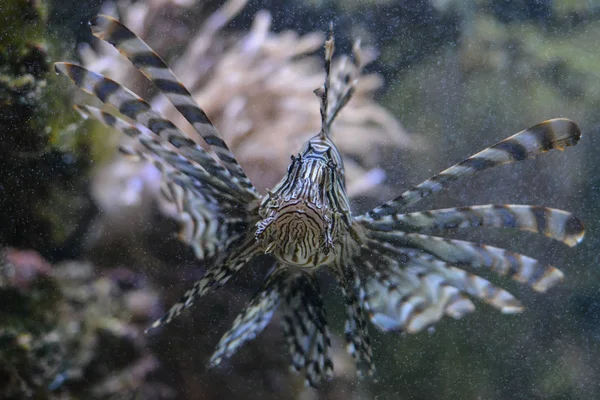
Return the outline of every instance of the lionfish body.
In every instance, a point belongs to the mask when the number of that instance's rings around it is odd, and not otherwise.
[[[70,77],[76,85],[112,107],[131,122],[114,113],[87,106],[76,106],[79,112],[136,139],[138,146],[122,149],[127,154],[152,162],[163,173],[163,197],[177,206],[182,226],[181,238],[193,248],[198,259],[212,261],[206,273],[153,327],[168,323],[198,297],[219,286],[258,255],[271,254],[274,266],[257,295],[252,299],[220,341],[209,363],[214,366],[233,354],[242,344],[256,336],[269,322],[276,309],[280,309],[283,332],[290,349],[294,369],[305,372],[306,382],[313,386],[332,374],[333,366],[330,355],[330,341],[325,312],[315,273],[324,267],[335,275],[344,294],[347,314],[345,329],[348,350],[359,366],[358,371],[374,372],[366,318],[382,331],[420,332],[446,315],[458,318],[474,310],[470,297],[480,299],[507,314],[523,311],[520,302],[511,294],[465,269],[487,268],[543,292],[561,280],[563,272],[527,256],[483,244],[432,236],[450,229],[482,227],[511,228],[539,233],[574,247],[585,234],[581,221],[566,211],[526,205],[485,205],[407,213],[402,210],[457,180],[495,166],[520,161],[546,151],[575,145],[581,136],[578,126],[568,119],[548,120],[510,137],[457,164],[364,215],[353,217],[345,187],[342,157],[330,136],[331,126],[338,113],[350,99],[363,66],[357,45],[354,63],[345,58],[332,73],[333,37],[325,43],[326,77],[324,85],[315,91],[321,102],[322,128],[292,160],[284,179],[264,196],[260,196],[211,122],[186,89],[148,45],[119,22],[104,15],[92,19],[93,34],[115,46],[163,92],[206,142],[210,151],[205,150],[134,93],[106,77],[71,63],[56,63],[57,71]]]

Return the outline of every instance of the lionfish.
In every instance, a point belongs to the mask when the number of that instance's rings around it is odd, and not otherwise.
[[[316,275],[318,270],[330,270],[340,284],[346,307],[345,337],[349,354],[356,360],[359,375],[375,372],[366,317],[381,331],[421,332],[445,316],[459,318],[475,309],[468,294],[508,314],[522,312],[523,306],[511,293],[462,268],[486,268],[543,292],[563,279],[562,271],[530,257],[489,245],[429,235],[455,229],[483,227],[506,228],[535,232],[574,247],[584,236],[583,223],[568,211],[530,205],[496,204],[403,213],[405,208],[463,178],[493,167],[531,158],[536,154],[575,145],[582,135],[577,125],[568,119],[551,119],[522,131],[445,170],[391,200],[359,216],[353,215],[346,191],[343,160],[330,134],[334,119],[351,98],[363,68],[358,43],[353,47],[354,59],[346,57],[332,74],[333,34],[325,42],[325,83],[314,92],[320,100],[321,130],[307,142],[297,156],[292,156],[285,177],[265,195],[259,194],[208,117],[160,57],[145,42],[117,20],[101,14],[91,20],[92,34],[114,46],[158,88],[204,139],[208,152],[140,97],[113,80],[72,63],[55,63],[56,70],[70,78],[78,87],[116,109],[119,114],[85,105],[75,106],[79,112],[136,139],[136,146],[120,148],[125,154],[153,163],[162,173],[162,195],[177,207],[182,227],[180,236],[194,251],[196,257],[210,264],[205,274],[169,311],[152,325],[153,329],[169,322],[201,296],[222,285],[256,257],[266,255],[274,265],[264,283],[219,342],[208,364],[216,366],[263,330],[279,307],[283,334],[288,345],[294,370],[304,373],[307,385],[315,386],[333,375],[330,334]]]

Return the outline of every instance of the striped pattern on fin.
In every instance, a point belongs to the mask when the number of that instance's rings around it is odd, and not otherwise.
[[[167,313],[153,323],[145,332],[169,323],[185,309],[190,307],[193,303],[195,299],[204,295],[210,291],[213,287],[217,288],[226,283],[233,274],[242,268],[254,257],[261,254],[260,247],[253,235],[243,243],[234,249],[234,254],[224,261],[209,268],[204,277],[194,283],[193,287],[184,293],[180,301],[171,307]]]
[[[348,56],[343,56],[335,68],[332,68],[332,59],[335,48],[333,32],[333,27],[331,26],[328,40],[325,43],[325,67],[326,77],[323,85],[313,92],[320,98],[320,107],[322,123],[321,135],[329,135],[330,129],[332,124],[339,113],[352,97],[356,89],[356,85],[364,67],[370,60],[363,58],[360,46],[360,41],[356,41],[353,46],[353,61],[350,61]]]
[[[398,233],[367,231],[366,235],[369,248],[374,249],[383,254],[392,257],[400,257],[401,260],[406,259],[406,249],[418,249],[428,253],[448,263],[460,266],[469,266],[473,268],[485,268],[490,269],[502,276],[508,276],[521,283],[527,284],[538,292],[544,292],[555,285],[563,279],[564,275],[560,270],[552,266],[547,266],[532,258],[520,254],[496,247],[459,240],[448,239],[420,234],[398,232]]]
[[[353,45],[353,57],[352,61],[348,56],[344,55],[333,69],[330,84],[328,98],[328,114],[326,123],[330,126],[343,108],[350,100],[355,92],[357,83],[364,67],[370,60],[364,57],[360,46],[360,40],[356,40]]]
[[[219,179],[210,174],[200,165],[171,149],[164,143],[160,141],[160,137],[147,134],[136,126],[110,113],[91,106],[83,105],[74,105],[75,109],[85,118],[91,118],[100,122],[109,127],[113,128],[131,138],[137,138],[142,147],[153,155],[149,160],[155,164],[159,163],[163,165],[162,169],[165,169],[167,165],[201,184],[204,192],[208,191],[212,194],[217,194],[228,201],[238,203],[239,199],[236,195],[237,193]],[[141,158],[149,159],[134,148],[133,152]],[[190,186],[198,190],[198,185],[191,182]]]
[[[408,249],[405,254],[407,259],[401,267],[394,259],[376,254],[368,259],[365,264],[372,273],[365,279],[363,298],[366,304],[372,322],[382,331],[404,331],[408,333],[417,333],[433,325],[445,315],[458,319],[476,308],[471,300],[465,297],[464,292],[482,300],[507,314],[517,313],[523,310],[520,302],[511,294],[503,289],[497,287],[485,279],[452,266],[430,255]]]
[[[172,145],[184,156],[202,166],[210,174],[221,180],[241,197],[247,201],[257,198],[256,194],[241,187],[226,169],[215,161],[202,147],[188,137],[171,122],[155,110],[144,100],[118,83],[100,74],[90,71],[85,68],[75,64],[62,62],[54,64],[56,71],[68,77],[82,90],[95,96],[104,103],[116,108],[122,114],[152,131],[163,140],[167,141]]]
[[[233,244],[242,238],[252,224],[248,220],[248,216],[240,212],[236,204],[228,198],[218,195],[211,195],[206,187],[197,188],[197,183],[176,169],[163,170],[165,164],[155,163],[155,165],[162,173],[161,191],[165,199],[177,207],[179,221],[182,226],[178,238],[193,249],[195,257],[200,260],[220,256]]]
[[[375,221],[367,217],[359,217],[358,220],[363,221],[368,225],[370,229],[385,231],[418,231],[437,232],[450,229],[482,227],[510,228],[528,231],[542,234],[552,239],[562,242],[571,247],[577,245],[583,238],[585,231],[583,223],[580,219],[568,212],[556,209],[537,206],[504,204],[502,205],[483,205],[433,210],[395,215],[389,215]]]
[[[363,264],[370,273],[364,278],[363,289],[361,296],[372,323],[380,330],[384,332],[393,331],[404,331],[410,333],[417,333],[430,326],[441,318],[448,308],[450,314],[458,318],[474,310],[474,306],[471,301],[463,296],[458,288],[452,286],[440,275],[431,273],[427,274],[413,268],[400,268],[394,264],[386,265],[389,261],[379,257],[378,258],[364,261]]]
[[[485,302],[498,309],[505,314],[521,313],[524,309],[521,303],[511,294],[505,290],[497,287],[487,280],[481,277],[451,265],[429,254],[413,250],[407,252],[408,261],[406,264],[407,268],[417,271],[436,273],[443,277],[451,285],[464,292]]]
[[[246,342],[255,338],[267,326],[280,302],[280,297],[284,292],[290,272],[288,268],[277,266],[269,275],[259,292],[236,318],[230,330],[226,332],[220,340],[214,353],[211,357],[209,363],[210,366],[215,366],[221,363],[224,358],[229,358],[242,345]]]
[[[375,372],[375,367],[372,358],[372,352],[371,341],[363,305],[359,300],[356,294],[362,286],[354,265],[345,266],[339,265],[334,268],[335,274],[345,299],[347,317],[344,329],[347,346],[347,351],[356,362],[357,366],[357,375],[362,376],[365,370],[368,376],[373,376]]]
[[[192,97],[190,93],[163,61],[144,41],[116,19],[105,15],[99,15],[92,18],[90,22],[92,33],[100,39],[108,42],[114,46],[127,58],[164,94],[175,107],[194,128],[216,154],[223,164],[243,188],[257,195],[256,190],[237,161],[225,142],[208,117]]]
[[[297,371],[304,371],[306,385],[316,387],[323,378],[330,379],[333,374],[333,365],[330,348],[331,342],[326,319],[326,312],[324,307],[320,290],[315,277],[312,273],[301,271],[291,277],[286,289],[281,306],[282,314],[281,323],[285,339],[288,344],[292,360],[292,366]]]
[[[331,63],[335,47],[335,43],[333,33],[333,25],[331,22],[329,36],[325,43],[325,80],[322,86],[313,92],[320,98],[320,109],[322,129],[321,127],[320,138],[325,139],[330,133],[330,124],[328,123],[329,113],[329,91],[331,76]]]
[[[236,212],[235,208],[221,200],[215,204],[213,199],[205,195],[203,191],[189,188],[189,186],[182,183],[179,175],[173,176],[176,172],[168,174],[162,184],[163,194],[166,199],[176,204],[178,208],[178,215],[182,227],[178,238],[191,247],[197,259],[201,260],[223,255],[234,243],[240,240],[251,225],[246,215]]]
[[[567,147],[576,145],[581,137],[581,132],[578,126],[571,120],[560,118],[548,120],[520,132],[488,148],[445,170],[404,193],[398,197],[376,208],[366,214],[370,219],[377,220],[389,215],[398,214],[403,208],[415,204],[420,200],[447,187],[450,183],[484,170],[497,166],[527,159],[544,152],[554,149],[562,150]]]
[[[239,200],[231,190],[209,174],[200,166],[195,165],[185,158],[169,149],[163,144],[150,137],[142,137],[144,133],[135,126],[118,117],[94,107],[77,104],[76,109],[85,118],[91,117],[131,137],[140,137],[139,142],[148,153],[134,148],[127,151],[139,158],[153,163],[162,174],[161,191],[165,199],[177,207],[179,221],[182,226],[179,236],[181,240],[192,248],[196,257],[201,260],[213,257],[225,250],[234,242],[240,239],[241,232],[246,232],[248,225],[248,217],[239,211]]]

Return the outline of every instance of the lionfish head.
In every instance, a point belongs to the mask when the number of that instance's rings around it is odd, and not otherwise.
[[[332,160],[329,147],[310,142],[299,157],[292,156],[292,162],[284,179],[266,196],[261,205],[260,212],[262,220],[257,223],[256,238],[262,242],[266,253],[270,253],[283,263],[304,267],[312,267],[329,263],[335,256],[334,242],[338,229],[338,214],[331,193],[340,168]]]

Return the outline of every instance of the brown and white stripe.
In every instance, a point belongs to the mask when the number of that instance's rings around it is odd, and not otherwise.
[[[331,357],[331,341],[327,325],[326,314],[320,290],[314,274],[310,272],[299,271],[292,276],[282,297],[282,314],[281,321],[284,337],[288,345],[292,360],[292,365],[296,371],[304,371],[307,386],[317,386],[323,378],[329,380],[333,375],[333,363]]]
[[[263,330],[270,321],[274,313],[277,308],[289,282],[290,270],[284,267],[276,266],[266,279],[265,283],[258,293],[248,304],[240,314],[236,318],[231,327],[222,337],[209,361],[209,365],[214,366],[220,364],[224,358],[228,358],[242,345],[246,342],[252,339]]]
[[[521,161],[552,149],[562,150],[567,147],[576,145],[581,137],[581,132],[579,128],[573,121],[561,118],[545,121],[528,129],[522,131],[488,148],[445,170],[404,193],[398,197],[376,208],[365,215],[376,221],[387,215],[398,214],[403,208],[416,203],[420,200],[447,187],[450,183],[484,170],[500,165]]]
[[[203,166],[188,158],[180,154],[174,149],[168,147],[166,143],[162,142],[158,136],[152,136],[139,127],[129,123],[119,117],[95,107],[84,105],[76,105],[75,108],[84,118],[91,118],[100,122],[109,127],[113,128],[129,137],[137,139],[142,146],[142,150],[146,150],[152,154],[152,163],[167,164],[175,170],[188,176],[199,183],[203,192],[219,195],[232,202],[238,203],[240,200],[236,192],[229,187],[224,182],[208,172]],[[144,159],[144,156],[140,154],[140,150],[123,150],[126,152],[133,152]],[[198,185],[196,184],[191,186],[198,189]]]
[[[389,256],[409,259],[405,249],[418,249],[430,254],[441,260],[457,266],[465,266],[473,268],[484,268],[492,270],[502,276],[508,276],[521,283],[525,283],[538,292],[544,292],[559,282],[565,276],[560,270],[552,266],[547,266],[532,258],[517,253],[491,246],[459,240],[449,239],[419,234],[398,232],[398,233],[367,231],[366,235],[369,247]]]
[[[219,260],[213,266],[209,268],[204,277],[194,283],[191,289],[185,292],[181,299],[176,304],[171,307],[167,313],[153,323],[147,331],[168,323],[185,309],[190,307],[196,298],[203,296],[213,288],[218,288],[227,282],[232,275],[241,269],[253,258],[261,253],[261,248],[252,235],[251,237],[247,238],[240,244],[236,246],[232,246],[232,252],[223,260]]]
[[[195,101],[190,93],[163,61],[143,40],[114,18],[104,15],[98,15],[90,21],[92,33],[99,38],[112,44],[140,70],[171,102],[175,107],[194,128],[215,153],[223,164],[241,186],[257,195],[256,190],[248,178],[223,139],[206,114]]]
[[[483,205],[433,210],[403,214],[385,216],[375,221],[363,216],[357,218],[357,220],[365,223],[370,229],[385,231],[418,231],[437,232],[452,229],[474,228],[479,227],[508,228],[534,232],[564,243],[571,247],[576,245],[583,239],[584,231],[584,226],[582,221],[571,213],[556,209],[538,206],[503,204],[501,205]]]
[[[226,169],[215,161],[204,149],[188,137],[171,122],[155,110],[144,100],[126,88],[114,81],[100,74],[88,70],[78,65],[70,63],[55,63],[56,71],[68,77],[81,89],[95,96],[104,103],[114,107],[122,114],[148,129],[175,147],[184,156],[200,165],[217,178],[237,192],[239,197],[252,201],[257,195],[240,186]]]
[[[345,337],[347,345],[347,351],[356,362],[357,366],[357,374],[362,376],[364,370],[368,376],[372,376],[375,372],[370,336],[368,332],[367,321],[363,304],[359,300],[357,294],[362,286],[360,279],[357,274],[358,269],[353,263],[351,257],[347,257],[338,263],[333,269],[345,300],[346,318],[344,329]]]
[[[482,300],[507,314],[518,313],[523,310],[521,303],[510,293],[494,285],[487,280],[451,265],[423,252],[407,249],[405,254],[407,261],[400,264],[393,258],[375,253],[365,262],[366,269],[371,272],[365,279],[363,298],[372,321],[382,331],[404,331],[408,333],[416,333],[433,325],[445,315],[455,318],[459,318],[474,310],[474,304],[464,295],[467,294]]]

